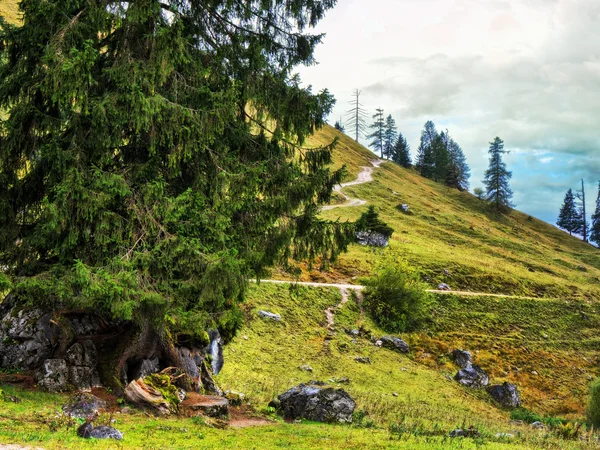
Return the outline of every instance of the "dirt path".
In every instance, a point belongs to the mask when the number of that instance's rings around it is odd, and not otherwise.
[[[386,161],[379,159],[371,161],[372,167],[364,166],[361,168],[363,169],[358,175],[357,179],[353,181],[341,184],[335,187],[333,191],[337,192],[345,198],[346,202],[336,205],[328,205],[321,208],[324,210],[329,210],[342,207],[354,207],[363,205],[368,202],[365,200],[356,198],[352,198],[343,193],[342,191],[345,187],[363,184],[373,181],[373,176],[374,169],[379,168],[381,164]]]
[[[481,292],[461,291],[455,291],[433,290],[427,290],[427,292],[437,294],[448,295],[471,296],[479,296],[501,298],[511,298],[527,300],[542,300],[547,298],[512,295],[508,294],[497,294]],[[366,286],[347,284],[333,284],[313,282],[300,282],[276,280],[262,280],[260,282],[280,284],[296,284],[314,287],[329,288],[336,288],[342,290],[353,290],[359,292],[363,290]],[[337,307],[330,307],[332,308],[338,308]]]
[[[327,328],[332,331],[335,323],[334,317],[335,311],[340,309],[348,302],[349,298],[349,290],[346,288],[340,288],[340,292],[342,297],[340,302],[338,305],[329,307],[325,311],[326,316],[327,320]]]

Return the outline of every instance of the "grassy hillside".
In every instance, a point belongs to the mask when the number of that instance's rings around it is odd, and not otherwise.
[[[15,23],[19,21],[19,17],[18,10],[17,0],[2,0],[0,3],[0,16],[3,16],[8,22]]]
[[[553,226],[518,211],[503,215],[491,211],[486,204],[467,192],[459,192],[419,176],[414,170],[409,170],[389,162],[374,173],[375,182],[346,188],[345,192],[349,195],[367,200],[378,208],[381,215],[395,230],[390,246],[393,251],[421,269],[433,288],[442,281],[455,289],[538,297],[598,299],[600,290],[600,251]],[[344,281],[351,282],[358,276],[368,275],[370,269],[379,257],[379,253],[360,246],[355,246],[326,272],[305,273],[303,279]],[[335,156],[336,166],[347,165],[350,178],[356,177],[360,167],[376,156],[343,134]],[[342,208],[324,211],[323,216],[332,219],[355,220],[367,206],[352,208]],[[332,127],[327,127],[313,138],[312,144],[325,143],[338,134]],[[409,213],[401,212],[400,204],[409,204]]]

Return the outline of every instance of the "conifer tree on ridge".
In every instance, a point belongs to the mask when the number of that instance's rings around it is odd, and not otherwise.
[[[504,142],[497,136],[494,141],[490,143],[489,152],[490,156],[488,169],[484,172],[484,183],[486,190],[486,198],[497,211],[507,211],[514,207],[511,201],[513,193],[509,186],[509,181],[513,174],[506,169],[506,165],[502,159],[502,155],[508,152],[504,150]]]

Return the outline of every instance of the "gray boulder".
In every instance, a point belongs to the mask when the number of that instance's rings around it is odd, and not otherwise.
[[[496,385],[488,387],[488,392],[492,398],[505,407],[510,408],[516,408],[520,406],[520,397],[516,385],[506,382],[501,385]]]
[[[438,286],[438,290],[446,291],[450,291],[452,289],[445,283],[440,283]]]
[[[487,373],[480,367],[476,365],[472,365],[466,368],[460,369],[454,378],[457,381],[461,384],[465,386],[478,389],[483,388],[489,385],[489,377]]]
[[[389,238],[384,235],[380,233],[367,231],[361,231],[356,233],[356,237],[357,243],[364,246],[379,247],[387,247],[389,243]]]
[[[348,423],[352,423],[352,417],[356,404],[354,400],[342,389],[301,384],[278,396],[279,404],[279,409],[284,418],[289,419],[304,419],[330,423],[335,422]]]
[[[458,366],[464,369],[470,367],[472,364],[472,356],[470,352],[458,349],[456,349],[451,354],[454,361]]]
[[[37,375],[38,384],[42,390],[50,392],[57,392],[66,391],[68,384],[68,379],[69,373],[67,363],[62,359],[49,359],[44,361],[41,371]]]
[[[106,402],[93,395],[85,393],[79,393],[72,397],[62,408],[64,414],[70,417],[80,418],[84,418],[84,419],[93,417],[98,413],[100,409],[106,408]]]
[[[77,435],[83,438],[108,439],[123,440],[123,434],[119,431],[112,427],[106,426],[101,426],[95,427],[90,423],[85,423],[78,428]]]
[[[50,314],[45,314],[41,309],[29,309],[19,308],[13,295],[8,295],[0,304],[0,367],[13,369],[32,370],[40,368],[45,360],[52,358],[53,347],[52,343],[53,333]]]
[[[160,371],[159,357],[156,357],[152,359],[144,359],[138,362],[132,369],[131,374],[132,374],[131,378],[134,379],[145,378],[150,375]]]
[[[355,357],[354,360],[359,363],[366,364],[371,364],[371,361],[369,357]]]
[[[281,317],[279,314],[273,313],[267,311],[259,310],[258,313],[259,317],[276,321],[281,321]]]
[[[76,388],[82,390],[88,390],[94,387],[100,386],[100,382],[97,367],[97,351],[95,346],[91,340],[87,339],[82,344],[78,343],[73,344],[67,351],[65,359],[69,367],[69,382]]]
[[[403,353],[409,353],[409,347],[407,343],[398,337],[394,337],[387,335],[380,338],[379,341],[381,341],[383,347]]]

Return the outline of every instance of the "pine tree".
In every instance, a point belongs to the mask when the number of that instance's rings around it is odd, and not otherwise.
[[[393,152],[394,146],[396,142],[397,136],[397,129],[395,121],[391,115],[387,115],[383,138],[384,142],[383,149],[383,155],[386,159],[390,159]]]
[[[406,168],[410,168],[411,166],[410,148],[407,141],[401,133],[399,133],[394,148],[393,146],[391,157],[392,161]]]
[[[373,116],[373,122],[369,127],[375,131],[371,134],[366,137],[371,140],[369,146],[373,147],[376,152],[379,151],[382,159],[384,155],[385,134],[385,130],[386,124],[384,117],[384,109],[378,108]]]
[[[569,232],[569,234],[578,233],[581,228],[581,223],[576,206],[575,199],[572,189],[569,189],[566,194],[563,204],[560,210],[557,225],[561,228]]]
[[[509,186],[509,181],[513,174],[505,168],[506,166],[502,159],[502,154],[507,153],[504,149],[504,142],[497,136],[494,142],[490,143],[489,154],[490,154],[489,167],[484,174],[484,182],[486,189],[486,198],[497,211],[506,211],[515,206],[511,202],[513,193]]]
[[[466,161],[466,158],[461,147],[452,139],[450,137],[447,144],[449,161],[447,171],[445,183],[449,186],[457,189],[461,191],[467,191],[469,187],[470,169]]]
[[[448,137],[446,133],[443,132],[435,138],[432,145],[433,165],[432,174],[431,178],[437,182],[445,182],[450,161],[447,147]]]
[[[595,210],[592,216],[592,219],[590,231],[590,240],[594,242],[598,245],[600,245],[600,182],[599,184],[598,193]]]
[[[435,161],[432,146],[438,134],[432,121],[426,122],[421,134],[420,144],[417,151],[417,157],[415,166],[421,175],[430,178],[432,178],[434,174],[434,165]]]
[[[334,128],[339,131],[341,132],[345,132],[345,128],[341,123],[340,121],[336,121],[334,125]]]
[[[351,227],[318,219],[319,204],[329,200],[333,187],[341,181],[342,171],[330,172],[332,145],[317,149],[299,149],[306,137],[322,126],[335,101],[326,90],[315,94],[291,74],[297,64],[314,64],[314,49],[323,37],[306,32],[335,4],[335,0],[282,2],[211,0],[146,0],[123,2],[46,0],[21,2],[22,24],[18,27],[0,24],[0,110],[9,112],[0,118],[0,266],[7,267],[18,301],[56,310],[86,309],[131,323],[131,330],[105,359],[117,362],[112,374],[118,374],[129,359],[141,359],[148,348],[156,349],[167,365],[181,366],[173,347],[176,340],[203,343],[208,329],[217,328],[226,340],[231,339],[244,317],[238,305],[243,300],[248,278],[263,276],[268,265],[319,256],[333,259],[353,236]]]

